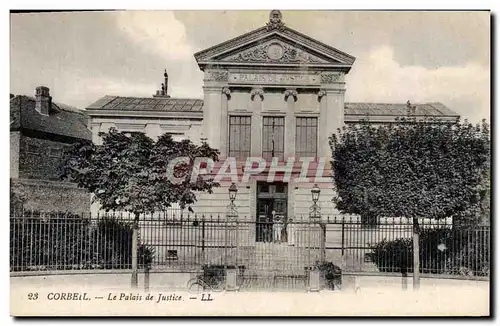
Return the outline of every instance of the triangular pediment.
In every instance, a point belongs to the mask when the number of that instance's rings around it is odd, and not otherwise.
[[[260,41],[255,45],[251,44],[251,45],[236,49],[225,54],[215,57],[215,60],[223,62],[246,63],[261,63],[294,64],[342,64],[337,60],[335,60],[308,49],[286,41],[285,39],[278,37],[271,37]]]
[[[337,67],[347,72],[354,62],[355,58],[347,54],[288,27],[281,21],[281,13],[273,10],[270,15],[270,21],[265,26],[194,54],[201,69],[208,65],[226,65],[243,64],[258,65],[262,64],[269,65],[285,65],[316,66]]]

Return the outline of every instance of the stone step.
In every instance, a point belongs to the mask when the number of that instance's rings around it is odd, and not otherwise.
[[[309,264],[307,249],[294,247],[287,244],[255,244],[257,245],[240,249],[240,253],[242,253],[239,260],[246,266],[248,270],[273,271],[281,271],[292,270],[296,272],[301,271]]]

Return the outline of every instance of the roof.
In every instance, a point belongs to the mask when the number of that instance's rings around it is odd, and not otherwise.
[[[199,99],[152,98],[105,96],[87,107],[87,111],[91,116],[93,111],[97,110],[116,111],[155,112],[175,112],[179,113],[188,112],[202,113],[203,107],[203,100]],[[368,117],[395,117],[407,115],[407,103],[346,103],[345,105],[344,115],[357,120]],[[445,117],[456,118],[460,116],[439,102],[411,105],[415,107],[415,116],[438,117]]]
[[[53,101],[49,116],[40,114],[35,108],[35,98],[30,96],[18,95],[10,99],[10,130],[15,130],[26,129],[82,139],[91,140],[91,132],[87,127],[88,117],[80,110],[74,107]]]
[[[407,116],[407,103],[345,103],[345,108],[344,115],[363,116]],[[434,103],[410,104],[415,107],[415,111],[413,115],[418,116],[439,116],[458,117],[459,115],[442,104],[443,103],[435,102]]]
[[[136,111],[181,112],[202,112],[203,100],[199,99],[189,99],[157,97],[159,98],[152,97],[129,97],[105,96],[98,100],[86,108],[88,111],[95,110],[129,111]]]

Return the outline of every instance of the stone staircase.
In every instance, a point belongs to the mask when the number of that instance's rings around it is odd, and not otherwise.
[[[246,270],[250,272],[270,272],[281,275],[300,275],[304,274],[304,268],[311,265],[316,261],[318,253],[317,250],[302,248],[291,246],[285,243],[280,244],[276,243],[257,243],[252,246],[239,247],[238,252],[238,260],[237,265],[244,265]]]

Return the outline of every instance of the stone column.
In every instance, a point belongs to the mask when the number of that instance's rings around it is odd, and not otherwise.
[[[326,129],[328,132],[328,136],[334,133],[338,133],[338,129],[341,129],[344,124],[344,96],[345,90],[335,89],[337,90],[330,90],[326,89],[326,106],[327,118]],[[327,155],[331,155],[330,154],[329,144],[325,144],[328,149]]]
[[[295,120],[294,110],[295,108],[294,104],[297,100],[298,92],[294,89],[287,89],[284,93],[284,97],[286,105],[285,128],[285,139],[284,158],[291,157],[295,155]]]
[[[251,90],[250,95],[252,102],[252,108],[253,112],[251,120],[251,156],[258,157],[262,156],[262,113],[261,115],[262,107],[262,102],[264,99],[264,92],[262,88],[255,88]]]
[[[326,89],[325,91],[326,95],[323,96],[321,100],[320,112],[320,142],[319,147],[320,149],[318,157],[325,159],[324,169],[325,173],[330,170],[331,155],[331,151],[329,143],[329,137],[333,134],[338,134],[338,129],[341,129],[344,123],[344,91],[336,89]]]
[[[214,148],[220,149],[221,143],[221,114],[223,98],[222,89],[228,85],[228,78],[229,74],[227,70],[218,69],[217,67],[210,67],[205,70],[203,92],[204,90],[203,119],[203,125],[201,138],[206,138],[208,143]]]
[[[321,89],[318,93],[319,108],[320,114],[318,122],[319,140],[318,138],[319,143],[318,150],[318,157],[323,157],[328,156],[329,150],[329,136],[327,115],[327,108],[326,91]]]
[[[204,93],[203,116],[203,133],[202,138],[206,138],[209,145],[214,148],[219,149],[220,145],[221,121],[220,122],[221,115],[220,113],[222,105],[222,86],[204,86],[203,89]]]
[[[330,136],[338,131],[344,124],[344,101],[345,87],[344,74],[341,72],[329,72],[321,75],[322,88],[323,92],[317,95],[324,95],[321,97],[320,112],[321,112],[320,119],[323,126],[323,130],[320,134],[323,139],[320,139],[321,156],[327,158],[327,162],[329,162],[331,157],[331,153],[328,140]]]
[[[220,131],[220,144],[219,149],[222,157],[227,157],[228,153],[229,144],[228,143],[229,123],[228,116],[228,101],[230,100],[231,92],[228,86],[227,87],[222,88],[222,96],[221,111],[220,122],[221,126]]]

